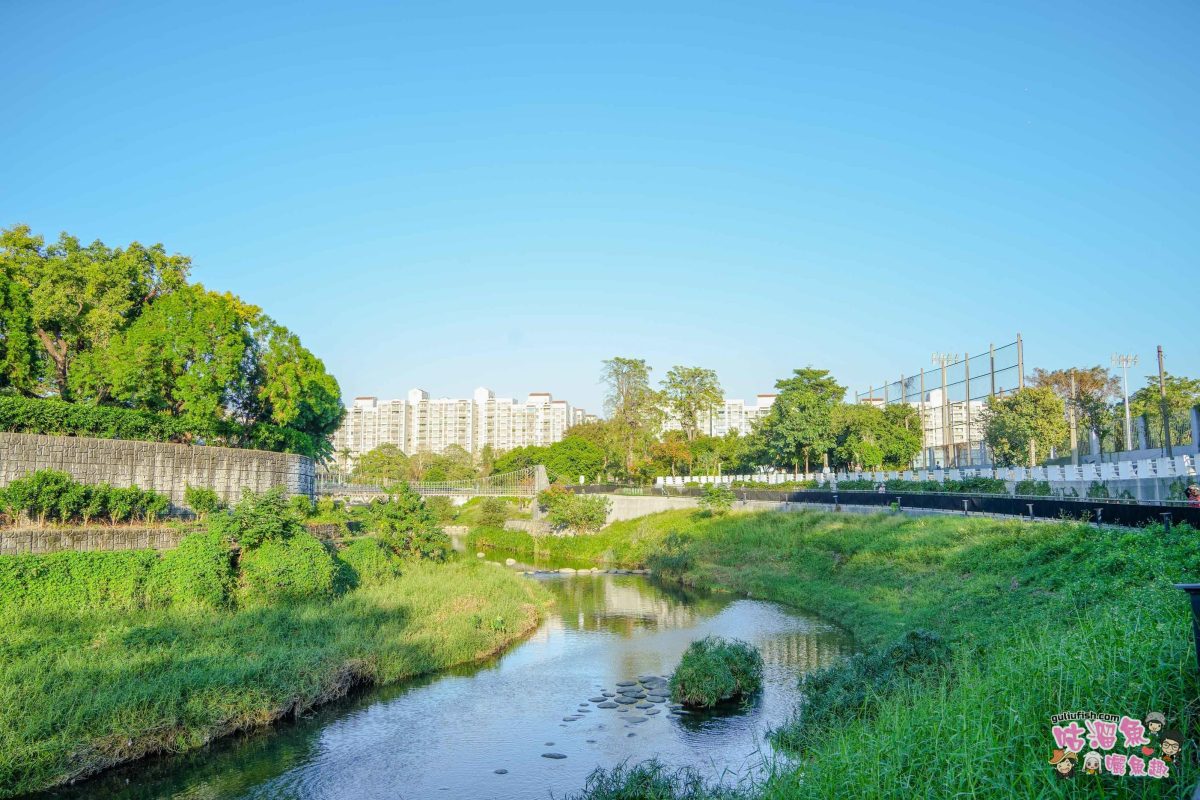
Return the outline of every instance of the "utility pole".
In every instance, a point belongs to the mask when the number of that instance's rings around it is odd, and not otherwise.
[[[1128,372],[1129,367],[1138,365],[1138,356],[1134,354],[1112,354],[1111,361],[1113,367],[1120,366],[1123,370],[1123,386],[1125,429],[1125,450],[1133,450],[1131,416],[1129,403]]]
[[[923,456],[922,458],[924,469],[929,470],[929,444],[926,435],[925,398],[925,372],[922,367],[920,371],[919,400],[919,412],[921,420],[921,430],[923,450]]]
[[[1079,451],[1076,412],[1076,398],[1077,391],[1075,375],[1075,371],[1072,367],[1070,371],[1070,398],[1068,404],[1068,416],[1070,427],[1070,437],[1072,466],[1078,466],[1079,462]]]
[[[1164,440],[1167,458],[1173,457],[1171,437],[1169,409],[1166,392],[1163,348],[1160,344],[1157,348],[1158,374],[1160,393],[1161,410],[1163,422]]]
[[[949,402],[947,388],[947,364],[957,363],[957,354],[939,353],[932,354],[932,363],[940,365],[941,371],[941,399],[943,438],[943,442],[946,452],[944,467],[948,467],[956,460],[954,446],[951,435]]]

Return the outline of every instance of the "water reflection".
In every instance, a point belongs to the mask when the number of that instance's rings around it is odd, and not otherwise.
[[[788,719],[798,699],[797,676],[846,655],[850,642],[830,626],[770,603],[666,586],[633,574],[534,575],[557,597],[557,607],[533,636],[498,659],[418,681],[364,692],[294,723],[224,741],[186,756],[154,759],[113,772],[78,787],[45,795],[59,797],[109,797],[127,800],[233,800],[237,798],[520,798],[560,796],[579,787],[593,767],[656,756],[674,765],[692,765],[714,776],[752,774],[768,747],[765,732]],[[634,715],[587,703],[620,680],[669,673],[690,641],[711,634],[742,638],[758,646],[765,660],[764,691],[749,707],[675,718],[663,711],[634,726],[624,720]],[[541,757],[548,749],[568,756],[560,761]]]

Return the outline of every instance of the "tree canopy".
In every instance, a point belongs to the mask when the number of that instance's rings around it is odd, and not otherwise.
[[[1033,465],[1050,455],[1051,448],[1063,446],[1069,436],[1063,400],[1048,386],[1022,388],[1009,396],[990,398],[984,412],[985,440],[992,452],[995,463],[1001,466]]]
[[[715,370],[695,367],[674,366],[666,375],[662,383],[662,395],[668,409],[678,421],[689,441],[694,439],[701,433],[699,426],[701,414],[707,412],[710,420],[715,408],[724,402],[724,394]]]
[[[23,224],[0,230],[0,389],[29,396],[163,413],[180,419],[195,437],[207,437],[229,429],[229,422],[250,426],[262,423],[311,437],[318,455],[329,455],[328,439],[344,417],[338,383],[297,337],[254,306],[228,293],[217,293],[187,282],[191,261],[185,255],[169,255],[161,243],[148,247],[136,242],[115,249],[98,240],[86,246],[65,232],[51,245]]]
[[[796,471],[803,463],[805,472],[809,471],[812,458],[824,454],[834,446],[833,423],[834,410],[841,403],[846,389],[835,381],[827,370],[805,368],[794,370],[792,377],[779,380],[775,385],[779,393],[766,418],[762,420],[756,433],[759,437],[766,456],[777,464],[792,464]]]

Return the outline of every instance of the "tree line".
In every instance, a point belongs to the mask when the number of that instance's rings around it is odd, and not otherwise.
[[[259,308],[230,293],[216,292],[188,280],[192,260],[180,254],[168,254],[162,244],[111,247],[98,240],[86,245],[65,232],[50,243],[23,224],[0,230],[0,393],[33,400],[50,399],[83,406],[150,412],[172,418],[185,439],[234,444],[238,427],[268,426],[309,436],[314,455],[329,455],[328,439],[344,417],[339,385],[321,361],[302,345],[298,337]],[[36,419],[39,415],[24,408],[25,418]],[[57,413],[59,421],[72,415]]]

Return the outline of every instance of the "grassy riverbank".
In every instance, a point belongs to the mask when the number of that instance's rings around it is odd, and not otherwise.
[[[46,608],[8,603],[0,607],[0,798],[65,782],[156,751],[184,752],[238,729],[260,726],[343,695],[356,684],[391,682],[490,656],[535,627],[546,598],[536,584],[485,563],[404,563],[403,574],[326,599],[216,610],[193,607],[140,607]]]
[[[1100,530],[1076,523],[1037,524],[946,516],[795,514],[763,513],[703,519],[686,512],[671,512],[609,526],[600,539],[566,538],[553,545],[564,553],[630,566],[647,564],[686,583],[720,588],[803,607],[848,627],[868,650],[884,647],[914,629],[934,631],[950,645],[926,668],[907,671],[887,665],[831,673],[813,694],[811,722],[798,719],[778,733],[778,741],[800,757],[798,764],[780,770],[757,794],[771,798],[1000,797],[1189,797],[1196,773],[1191,755],[1173,765],[1171,780],[1085,776],[1055,782],[1048,760],[1053,747],[1049,716],[1064,711],[1087,709],[1139,718],[1157,709],[1190,739],[1195,737],[1198,683],[1186,600],[1170,583],[1200,581],[1200,545],[1191,529]],[[637,770],[606,781],[590,797],[636,797]]]

